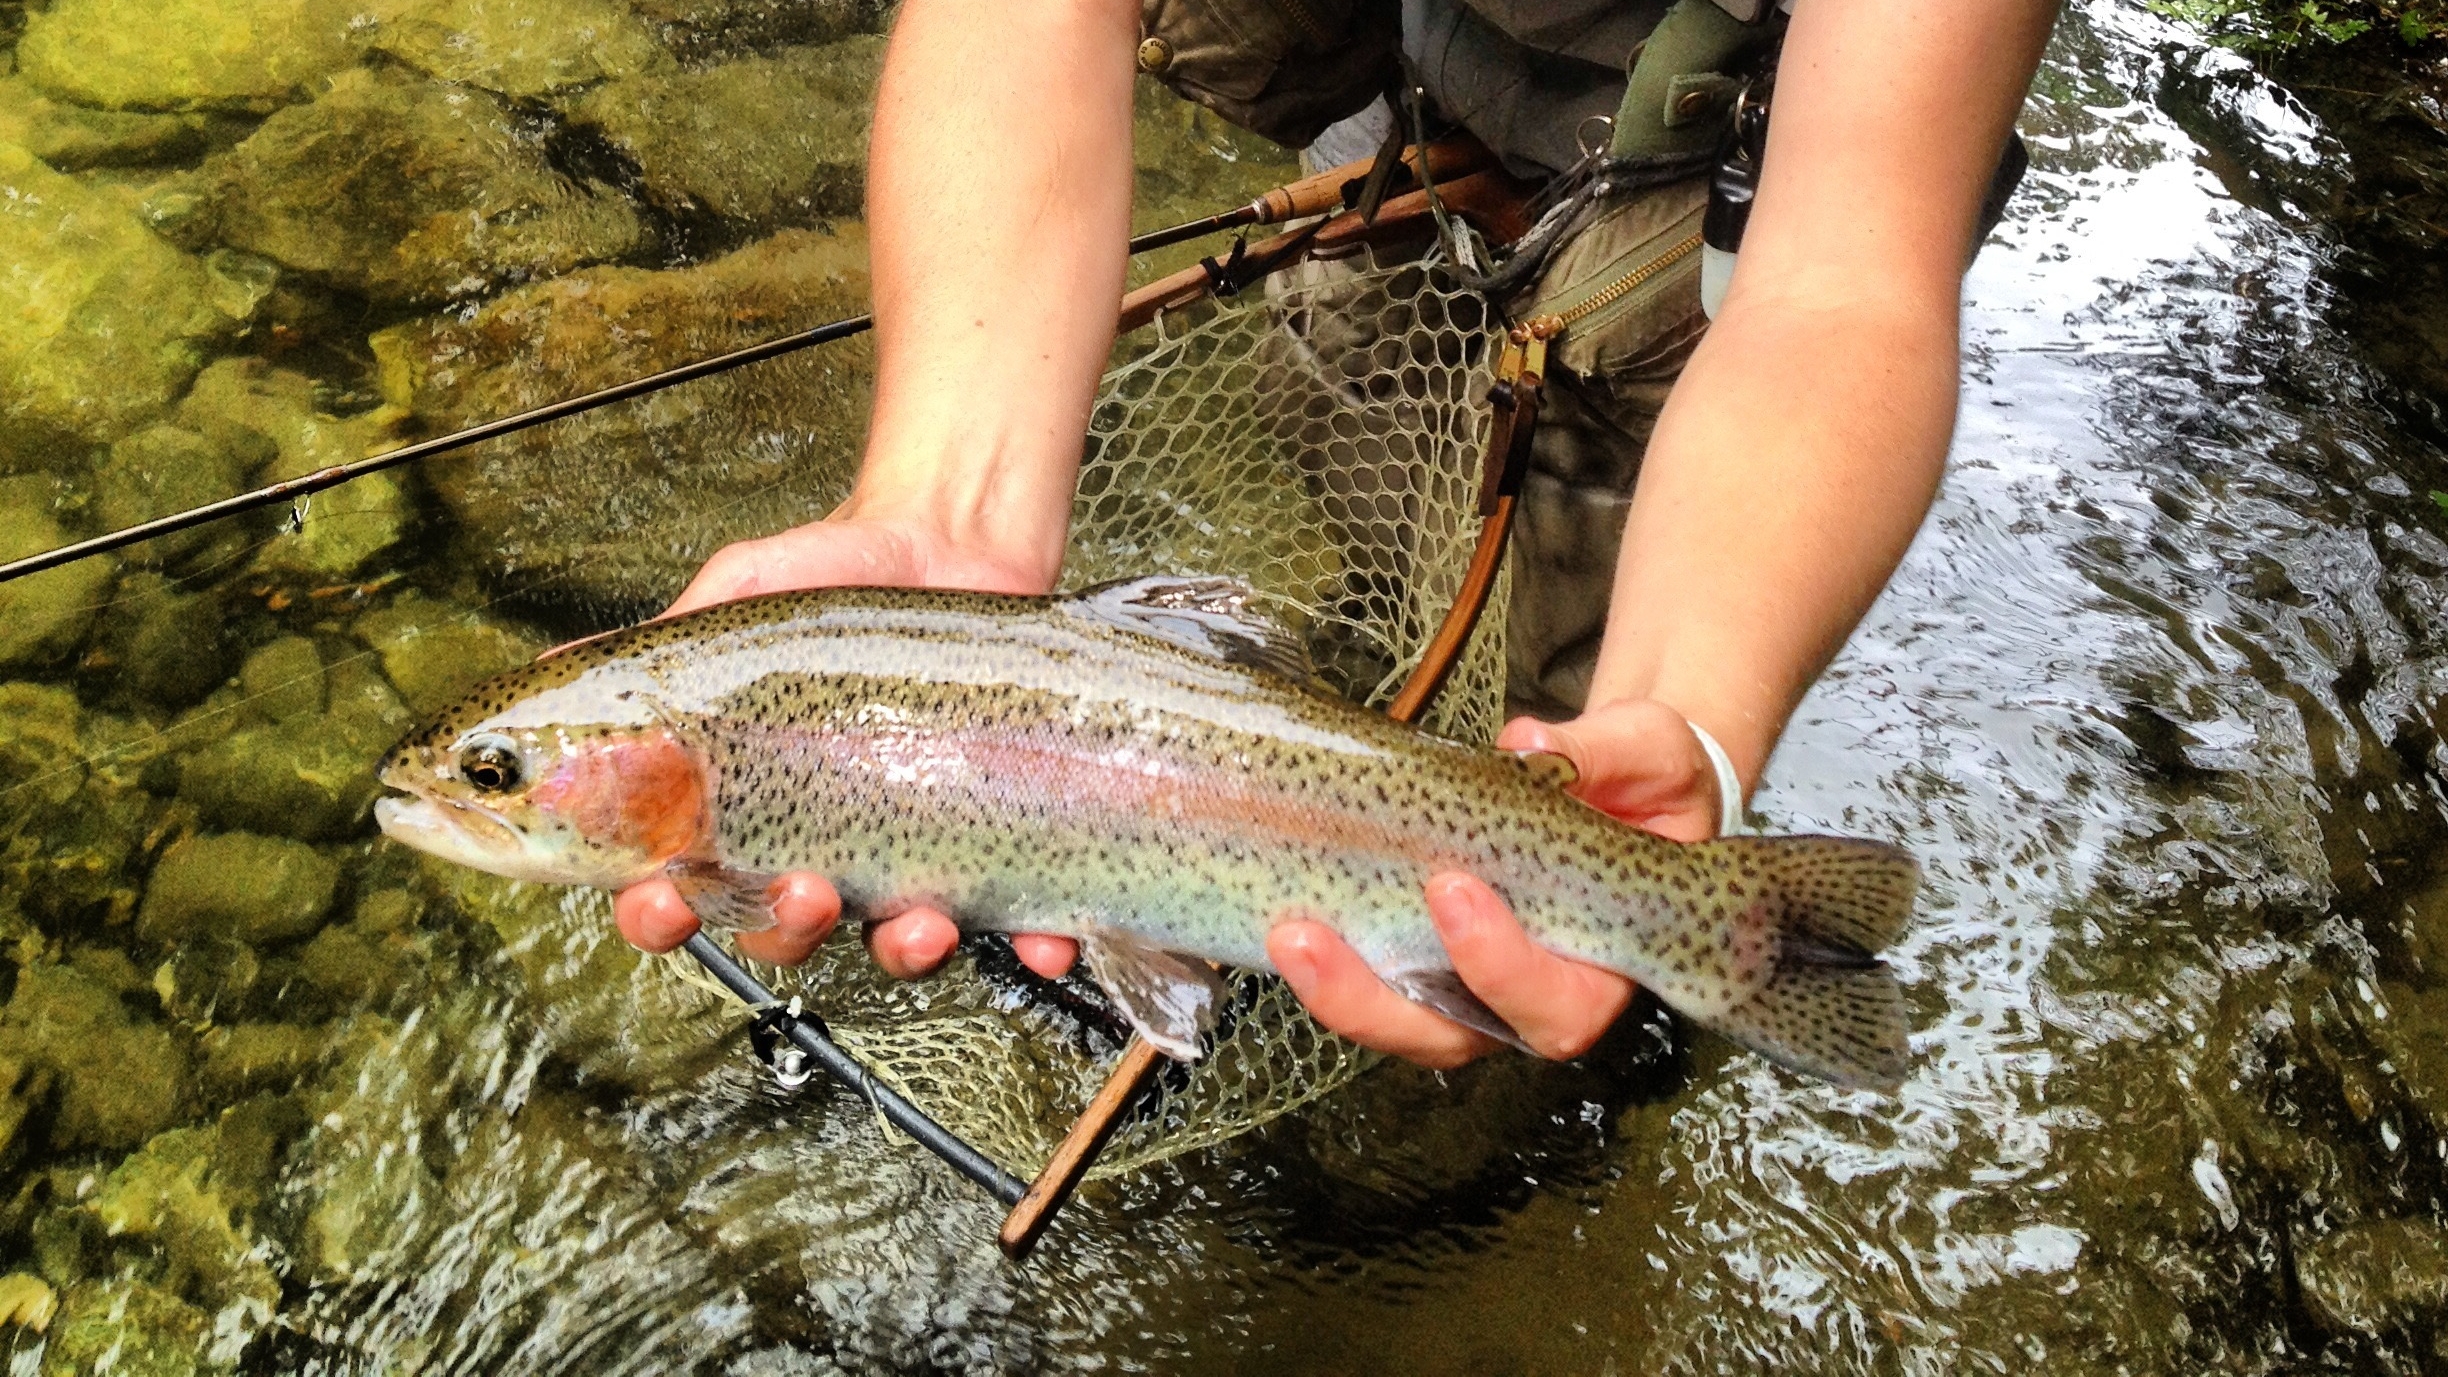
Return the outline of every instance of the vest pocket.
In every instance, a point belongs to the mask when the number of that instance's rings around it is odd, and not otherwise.
[[[1385,89],[1398,69],[1399,0],[1142,0],[1141,70],[1235,124],[1290,147],[1304,146],[1329,123],[1360,110]]]

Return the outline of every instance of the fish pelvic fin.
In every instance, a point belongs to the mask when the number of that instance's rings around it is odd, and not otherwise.
[[[1083,938],[1080,944],[1091,976],[1134,1030],[1146,1041],[1177,1061],[1192,1062],[1200,1057],[1203,1036],[1215,1026],[1229,994],[1219,974],[1204,962],[1162,949],[1121,931],[1102,927]]]
[[[1878,953],[1900,936],[1909,920],[1920,883],[1917,861],[1899,848],[1872,841],[1820,836],[1730,838],[1702,845],[1734,861],[1733,869],[1753,879],[1750,903],[1738,920],[1759,934],[1767,965],[1744,996],[1708,1020],[1716,1032],[1790,1067],[1845,1086],[1895,1092],[1908,1068],[1907,1022],[1902,988]]]

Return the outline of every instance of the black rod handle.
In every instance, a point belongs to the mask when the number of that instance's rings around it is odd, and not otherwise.
[[[1008,1207],[1017,1204],[1028,1191],[1028,1183],[1018,1179],[879,1080],[851,1054],[802,1019],[788,1019],[781,1025],[788,1038],[831,1076],[873,1104],[885,1118]],[[731,992],[753,1007],[761,1008],[777,1003],[776,995],[700,931],[685,941],[683,948]]]

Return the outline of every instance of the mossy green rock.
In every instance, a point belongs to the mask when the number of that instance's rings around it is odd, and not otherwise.
[[[50,99],[19,77],[0,78],[0,143],[18,143],[55,169],[68,173],[98,167],[144,166],[178,161],[201,155],[221,123],[198,114],[157,114],[95,109]]]
[[[863,339],[803,352],[438,461],[424,471],[464,527],[469,553],[502,582],[529,592],[623,614],[648,612],[675,593],[705,557],[728,541],[797,524],[845,494],[864,435],[871,352]],[[601,267],[507,294],[464,316],[435,317],[382,331],[372,339],[385,400],[436,432],[514,412],[866,309],[864,231],[846,224],[835,234],[794,229],[700,267],[666,272]]]
[[[340,881],[340,867],[310,846],[294,840],[239,832],[185,837],[165,851],[153,870],[138,917],[138,934],[149,942],[173,943],[195,936],[216,934],[259,945],[293,940],[315,932],[331,909]]]
[[[544,129],[489,92],[354,68],[335,78],[317,101],[278,112],[244,142],[205,163],[202,220],[224,241],[344,291],[387,304],[437,303],[627,254],[642,244],[645,231],[633,207],[616,195],[579,185],[556,171],[544,153]]]
[[[249,713],[271,723],[318,717],[326,707],[326,679],[322,659],[313,642],[303,637],[290,636],[277,639],[253,650],[243,663],[239,675]]]
[[[630,0],[631,9],[652,28],[665,46],[692,66],[773,50],[781,45],[824,45],[854,34],[882,31],[893,8],[889,0]]]
[[[164,1254],[176,1273],[185,1275],[195,1298],[214,1310],[238,1301],[253,1301],[268,1309],[279,1301],[280,1285],[266,1264],[249,1256],[252,1242],[233,1220],[233,1203],[216,1178],[220,1132],[217,1126],[174,1129],[157,1136],[114,1168],[86,1204],[123,1252],[133,1244],[150,1244]]]
[[[116,568],[115,556],[102,556],[76,562],[0,585],[0,673],[39,670],[57,665],[81,644],[101,605],[108,599]],[[0,480],[0,560],[15,559],[59,547],[71,537],[49,511],[48,486],[33,479]]]
[[[2349,1225],[2299,1251],[2295,1269],[2307,1309],[2324,1328],[2339,1335],[2373,1335],[2394,1327],[2434,1322],[2448,1307],[2448,1232],[2428,1221],[2407,1219]]]
[[[593,127],[637,164],[645,194],[669,211],[707,214],[755,226],[806,223],[826,216],[857,215],[862,201],[867,137],[884,39],[863,35],[821,48],[800,48],[705,69],[615,82],[590,92],[569,109],[573,123]]]
[[[267,285],[179,250],[148,228],[124,199],[49,169],[20,145],[0,144],[0,262],[10,266],[0,277],[0,439],[22,447],[112,440],[156,417],[176,399],[213,348],[234,334],[260,304]]]
[[[45,10],[31,14],[16,53],[19,71],[31,82],[63,100],[110,109],[186,110],[193,109],[267,110],[294,99],[357,58],[347,33],[356,6],[352,0],[56,0]]]
[[[198,806],[209,819],[226,828],[316,840],[344,836],[358,827],[380,789],[374,773],[382,756],[414,722],[412,714],[369,664],[335,664],[328,674],[330,708],[320,716],[243,727],[210,739],[179,763],[178,793]]]
[[[94,477],[96,512],[104,527],[116,530],[228,497],[244,488],[246,472],[241,459],[196,432],[169,425],[155,425],[116,441]],[[131,549],[126,557],[149,566],[173,565],[210,547],[233,549],[246,538],[243,529],[226,522],[155,538]]]
[[[145,735],[121,719],[98,714],[88,717],[68,690],[25,683],[0,683],[0,784],[10,803],[0,814],[0,889],[19,896],[36,917],[55,924],[123,916],[133,908],[135,893],[129,870],[135,848],[148,829],[152,801],[132,780],[143,764],[136,752]]]
[[[229,671],[225,593],[220,590],[190,591],[177,581],[150,571],[138,571],[123,578],[95,633],[96,650],[84,657],[85,668],[107,671],[116,685],[153,707],[175,709],[197,701],[224,683]]]
[[[321,1059],[329,1047],[322,1030],[297,1023],[243,1023],[213,1028],[198,1038],[203,1060],[200,1074],[204,1090],[216,1102],[226,1102],[249,1093],[288,1090]]]
[[[529,98],[673,65],[651,27],[619,0],[374,0],[358,37],[366,46],[399,59],[437,79]]]
[[[69,966],[38,964],[21,971],[9,1004],[0,1013],[0,1054],[50,1071],[59,1094],[51,1141],[56,1150],[130,1149],[186,1118],[189,1112],[189,1057],[186,1047],[164,1027],[136,1019],[111,986]]]
[[[544,638],[452,603],[411,595],[360,616],[352,628],[356,636],[377,652],[386,675],[418,716],[428,716],[449,705],[480,680],[527,663],[548,646]]]
[[[138,1279],[80,1282],[67,1290],[42,1355],[42,1377],[86,1377],[106,1373],[113,1377],[193,1377],[227,1369],[206,1359],[214,1325],[209,1314],[167,1290]]]

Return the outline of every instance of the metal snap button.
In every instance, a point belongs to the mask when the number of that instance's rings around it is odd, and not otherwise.
[[[1162,73],[1170,66],[1174,56],[1174,50],[1167,41],[1159,37],[1149,37],[1140,44],[1137,51],[1137,64],[1142,71],[1152,75]]]

